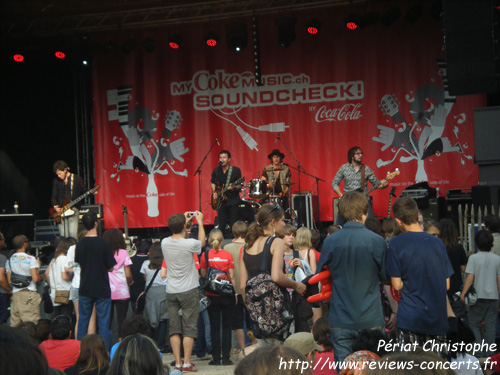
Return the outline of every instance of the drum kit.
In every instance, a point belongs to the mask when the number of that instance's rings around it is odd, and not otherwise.
[[[287,196],[283,196],[275,191],[275,176],[272,174],[270,183],[261,178],[258,173],[258,178],[250,180],[249,183],[242,185],[242,201],[251,206],[256,211],[264,204],[277,204],[285,210],[286,218],[291,218],[292,213],[289,207],[291,206],[288,201],[290,194]],[[290,186],[294,184],[294,183],[289,182],[280,184],[283,189],[286,185],[290,191]],[[263,171],[281,171],[281,168],[274,168],[272,169],[266,169]]]

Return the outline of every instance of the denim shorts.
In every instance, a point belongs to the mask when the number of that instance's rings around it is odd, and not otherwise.
[[[70,291],[70,295],[69,299],[74,302],[78,302],[79,296],[79,288],[77,288],[71,287]]]

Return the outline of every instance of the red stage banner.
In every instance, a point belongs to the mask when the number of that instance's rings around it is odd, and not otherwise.
[[[359,145],[364,151],[363,162],[372,168],[380,180],[398,167],[400,174],[390,181],[389,187],[397,187],[396,194],[416,182],[425,181],[443,192],[447,189],[469,187],[478,182],[478,168],[474,165],[473,108],[486,106],[484,95],[453,97],[446,91],[446,67],[438,61],[443,58],[441,22],[425,18],[411,25],[402,19],[389,28],[380,25],[362,30],[350,31],[342,26],[342,14],[335,10],[321,12],[324,27],[317,36],[310,36],[298,26],[305,23],[306,14],[298,18],[296,41],[285,49],[278,47],[274,17],[259,17],[260,48],[263,86],[257,86],[254,80],[252,40],[240,55],[230,51],[221,40],[214,49],[203,45],[204,34],[209,26],[224,35],[224,24],[195,24],[183,29],[183,43],[178,51],[167,48],[166,32],[161,30],[124,35],[123,40],[132,36],[140,42],[145,37],[155,38],[157,48],[150,54],[138,48],[128,54],[99,54],[93,60],[94,130],[96,183],[102,186],[98,199],[104,206],[107,227],[123,227],[122,204],[128,207],[128,225],[133,228],[166,226],[168,218],[173,213],[202,209],[206,223],[212,223],[216,215],[210,205],[210,176],[217,163],[219,150],[226,149],[232,153],[231,164],[240,167],[247,183],[258,178],[258,174],[269,162],[267,155],[275,148],[279,148],[292,172],[292,191],[309,191],[319,195],[321,221],[332,221],[332,180],[339,167],[347,161],[347,149]],[[375,215],[386,216],[390,188],[372,192]],[[200,176],[194,174],[217,137],[218,141],[203,164]],[[250,36],[251,19],[245,19]]]

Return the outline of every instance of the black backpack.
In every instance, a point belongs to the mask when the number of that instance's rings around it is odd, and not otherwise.
[[[268,259],[271,245],[275,237],[271,236],[266,241],[262,254],[262,260],[259,268],[259,272],[247,281],[245,289],[245,303],[252,323],[253,333],[256,338],[272,338],[283,339],[287,336],[291,322],[293,321],[293,310],[289,294],[285,288],[278,286],[272,279],[268,267]]]

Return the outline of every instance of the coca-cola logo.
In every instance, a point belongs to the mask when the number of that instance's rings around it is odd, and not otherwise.
[[[315,118],[316,122],[334,121],[356,120],[362,117],[360,109],[363,103],[358,103],[356,104],[346,104],[341,107],[337,108],[329,108],[325,105],[319,108],[316,113]]]

